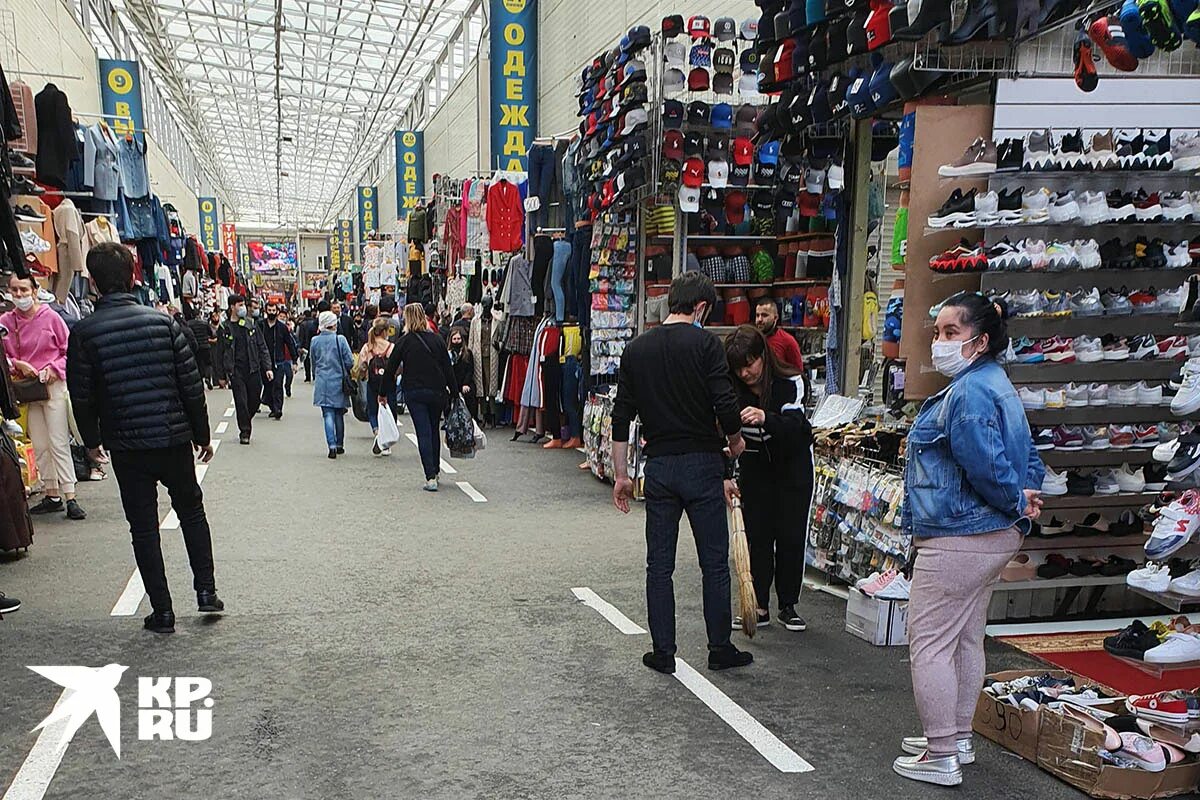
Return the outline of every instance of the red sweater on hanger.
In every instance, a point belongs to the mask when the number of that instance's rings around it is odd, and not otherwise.
[[[520,249],[522,244],[522,231],[524,223],[524,211],[519,190],[516,185],[506,180],[499,180],[488,188],[486,196],[486,222],[489,234],[489,244],[491,251],[514,252]]]

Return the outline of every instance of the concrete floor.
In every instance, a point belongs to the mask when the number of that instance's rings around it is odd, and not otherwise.
[[[239,447],[232,423],[203,483],[215,544],[218,586],[229,612],[215,622],[195,615],[186,558],[178,533],[165,532],[165,553],[179,621],[176,635],[157,636],[141,631],[141,618],[109,615],[134,566],[113,480],[81,487],[88,521],[41,520],[29,555],[0,563],[0,588],[26,604],[0,624],[0,787],[6,787],[35,745],[32,729],[49,713],[61,691],[26,665],[129,665],[120,687],[123,759],[116,760],[94,718],[87,721],[70,744],[44,796],[50,798],[582,798],[675,797],[925,798],[938,789],[900,779],[890,771],[899,737],[916,731],[905,648],[877,649],[843,632],[843,601],[807,592],[801,602],[810,630],[794,635],[772,626],[745,647],[758,659],[748,670],[707,672],[696,553],[685,533],[676,576],[681,656],[815,768],[810,774],[782,774],[678,682],[640,666],[649,635],[624,635],[570,592],[586,585],[644,627],[642,510],[624,518],[611,508],[608,488],[577,468],[578,452],[546,452],[496,431],[487,450],[446,477],[438,495],[422,493],[416,448],[404,438],[390,459],[371,458],[368,427],[350,421],[346,457],[327,461],[319,416],[308,400],[310,387],[298,381],[282,422],[258,417],[253,446]],[[207,742],[137,741],[135,676],[205,676],[213,681],[213,735]],[[958,795],[967,798],[1067,798],[1079,793],[997,747],[980,743],[981,756]],[[1019,653],[997,646],[988,663],[996,670],[1034,663]],[[213,422],[223,421],[230,393],[211,392]],[[488,501],[476,504],[454,485],[467,479]]]

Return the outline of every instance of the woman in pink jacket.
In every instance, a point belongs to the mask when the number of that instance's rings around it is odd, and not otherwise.
[[[37,286],[33,278],[20,278],[14,275],[10,278],[8,288],[16,308],[0,316],[0,323],[9,331],[2,341],[14,378],[36,378],[47,386],[49,399],[28,403],[28,434],[34,446],[37,465],[46,494],[39,503],[30,509],[31,514],[45,514],[65,511],[68,519],[81,520],[87,516],[75,499],[75,475],[69,440],[68,399],[66,393],[66,363],[69,332],[61,317],[51,308],[37,300]]]

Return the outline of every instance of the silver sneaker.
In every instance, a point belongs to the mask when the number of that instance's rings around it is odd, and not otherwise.
[[[944,786],[961,785],[963,777],[959,759],[956,755],[940,758],[930,758],[926,752],[919,755],[897,757],[893,763],[893,770],[899,775],[914,780]]]
[[[972,739],[957,739],[958,758],[961,765],[969,765],[974,763],[976,759],[975,749]],[[905,737],[902,741],[901,748],[903,752],[913,755],[920,755],[928,750],[928,741],[926,737],[920,737]]]

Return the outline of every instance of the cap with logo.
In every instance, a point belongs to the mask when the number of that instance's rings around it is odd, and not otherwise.
[[[748,186],[750,182],[751,172],[751,166],[748,164],[739,164],[735,163],[730,170],[730,181],[731,185],[740,186]]]
[[[685,134],[684,138],[683,151],[686,156],[700,156],[704,153],[705,137],[703,133],[693,131]]]
[[[707,91],[710,87],[710,76],[708,70],[703,67],[694,67],[689,74],[687,83],[688,87],[691,91]]]
[[[721,17],[714,21],[712,28],[712,34],[718,40],[724,42],[734,41],[737,37],[738,31],[736,21],[730,17]]]
[[[712,47],[708,40],[700,40],[691,47],[689,53],[689,65],[695,67],[712,67]]]
[[[734,189],[726,192],[725,197],[725,211],[727,222],[732,225],[737,225],[742,223],[745,219],[745,215],[747,200],[746,193],[740,190]]]
[[[668,130],[664,132],[662,148],[662,154],[665,159],[680,159],[684,155],[683,146],[684,138],[682,132],[678,130]]]
[[[884,0],[872,0],[870,13],[864,25],[869,50],[874,50],[889,43],[892,38],[890,17],[892,5]]]
[[[754,192],[751,199],[751,204],[752,212],[755,217],[773,217],[775,205],[773,192],[768,189],[759,189]]]
[[[707,154],[710,159],[728,160],[730,149],[729,136],[718,132],[713,134],[709,139],[708,143]]]
[[[760,62],[760,55],[756,49],[748,48],[741,52],[739,59],[739,65],[743,73],[752,73],[758,70]]]
[[[684,31],[684,21],[682,15],[676,14],[665,16],[662,20],[662,24],[661,29],[664,37],[671,38],[681,35]]]
[[[661,175],[664,186],[667,190],[671,190],[678,186],[681,181],[682,165],[680,161],[676,159],[665,159],[661,165]]]
[[[713,160],[707,163],[708,181],[711,186],[718,188],[726,188],[729,184],[729,163],[723,160]]]
[[[708,38],[711,33],[710,21],[707,17],[700,15],[695,15],[689,18],[687,25],[688,32],[693,39],[704,38]]]
[[[639,59],[634,59],[626,63],[622,70],[620,86],[624,86],[632,81],[645,81],[647,74],[644,62]]]
[[[688,81],[681,69],[673,67],[665,70],[663,78],[663,89],[665,94],[670,95],[676,95],[684,91],[688,84]]]
[[[684,116],[684,106],[682,102],[674,99],[666,99],[663,104],[663,124],[665,129],[670,130],[677,130],[682,127]]]
[[[696,186],[681,185],[678,191],[679,208],[682,213],[694,213],[699,211],[700,207],[700,189]]]
[[[790,80],[795,76],[793,60],[796,43],[794,39],[788,38],[782,42],[776,54],[774,65],[774,76],[776,82],[781,83]]]
[[[758,37],[758,20],[753,18],[747,18],[740,23],[739,30],[739,35],[741,39],[748,41],[755,41]]]
[[[734,69],[737,64],[738,58],[735,52],[732,48],[724,47],[716,49],[712,55],[712,62],[714,69],[717,73],[733,74]]]
[[[664,48],[664,55],[666,63],[671,66],[682,67],[686,65],[688,56],[688,49],[685,43],[681,41],[668,41]]]
[[[756,124],[759,117],[759,112],[756,107],[747,103],[743,103],[739,108],[735,116],[735,129],[738,135],[745,136],[752,136],[756,131]]]
[[[750,165],[753,161],[753,146],[750,138],[745,136],[738,136],[733,140],[732,149],[732,157],[735,165]]]
[[[687,105],[686,122],[689,126],[694,126],[699,127],[706,126],[710,123],[711,109],[708,103],[701,101],[693,101]]]
[[[732,128],[733,122],[733,112],[732,107],[727,103],[722,102],[714,105],[711,110],[711,123],[714,128],[720,130],[728,130]]]
[[[684,161],[681,176],[681,181],[685,186],[692,187],[699,187],[704,183],[705,175],[705,163],[700,157],[692,157]]]
[[[758,161],[763,164],[776,165],[778,161],[780,146],[780,142],[776,140],[764,142],[758,149]]]

